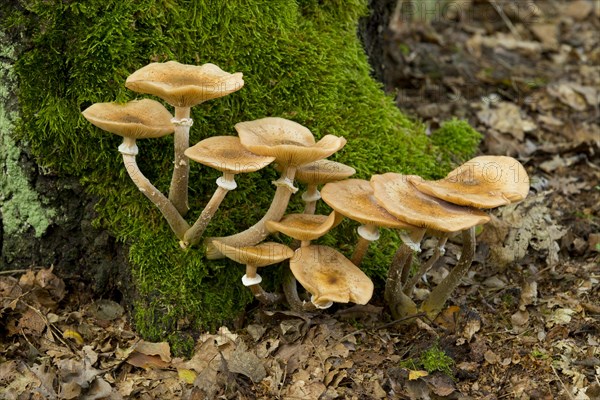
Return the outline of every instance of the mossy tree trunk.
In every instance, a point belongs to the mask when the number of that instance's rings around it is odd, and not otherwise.
[[[310,128],[317,138],[331,133],[348,138],[346,148],[333,158],[357,168],[359,178],[368,178],[371,174],[396,171],[436,178],[451,168],[455,151],[463,159],[474,151],[479,135],[463,124],[438,136],[446,141],[450,132],[454,139],[441,145],[437,135],[427,136],[422,125],[403,115],[370,75],[371,69],[357,33],[359,19],[368,15],[367,1],[265,1],[141,0],[129,3],[116,0],[14,0],[0,4],[0,39],[11,43],[0,57],[2,68],[2,124],[0,132],[3,168],[11,171],[0,179],[2,191],[2,268],[55,264],[57,268],[88,279],[96,289],[115,286],[116,271],[132,275],[136,297],[131,286],[122,290],[126,302],[133,302],[133,313],[138,330],[149,340],[170,339],[177,350],[190,349],[194,332],[231,321],[253,297],[241,284],[242,267],[226,261],[206,261],[202,246],[183,252],[160,215],[129,180],[116,149],[120,140],[91,126],[79,113],[94,102],[123,101],[141,97],[123,87],[127,75],[150,62],[173,60],[190,64],[215,63],[228,72],[244,72],[245,88],[225,98],[211,101],[193,110],[192,144],[208,136],[233,134],[236,123],[272,115],[292,119]],[[274,171],[270,170],[239,177],[237,190],[228,195],[206,233],[211,236],[228,235],[242,230],[260,218],[272,198]],[[140,143],[138,163],[148,178],[165,194],[168,189],[172,164],[173,141],[169,137]],[[189,221],[194,221],[211,195],[219,172],[192,164]],[[363,265],[371,276],[382,278],[399,239],[387,231]],[[347,221],[323,241],[350,255],[356,226]],[[381,33],[379,29],[364,28],[365,35]],[[300,200],[290,206],[300,208]],[[389,4],[381,0],[372,3]]]

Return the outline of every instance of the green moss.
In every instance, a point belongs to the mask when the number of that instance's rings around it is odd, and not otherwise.
[[[440,346],[438,342],[422,352],[418,358],[409,358],[400,362],[400,367],[412,370],[422,370],[426,371],[430,374],[436,372],[441,372],[449,376],[453,376],[452,368],[454,364],[454,360],[449,356],[445,352]]]
[[[473,156],[478,145],[482,138],[482,135],[469,125],[467,121],[454,118],[450,120],[443,122],[438,130],[434,131],[431,137],[433,143],[440,147],[446,149],[443,156],[445,162],[451,161],[457,164]]]
[[[2,60],[11,60],[14,56],[14,49],[4,44],[8,41],[0,31],[0,149],[0,164],[3,168],[3,172],[0,176],[0,210],[3,232],[0,233],[9,236],[21,234],[29,229],[33,229],[36,237],[41,237],[51,223],[56,214],[55,210],[44,206],[43,202],[32,188],[25,174],[19,165],[19,159],[21,155],[21,150],[16,144],[11,135],[15,128],[15,122],[17,118],[17,113],[8,109],[9,97],[9,91],[16,87],[15,78],[10,64]]]
[[[444,350],[438,345],[440,344],[436,344],[431,347],[422,353],[418,361],[425,371],[432,373],[438,371],[446,374],[452,377],[452,367],[454,364],[454,360],[446,354]]]
[[[399,112],[393,102],[369,76],[369,65],[356,34],[357,19],[367,13],[366,1],[248,1],[212,2],[197,0],[144,0],[123,2],[119,0],[22,0],[22,11],[13,10],[4,22],[4,28],[20,27],[31,39],[31,45],[20,54],[16,67],[19,79],[22,122],[19,138],[28,142],[42,165],[61,174],[71,174],[80,177],[88,192],[99,197],[97,224],[111,230],[120,240],[131,244],[130,257],[139,294],[136,311],[136,324],[141,333],[151,338],[166,338],[177,328],[179,318],[188,317],[194,328],[214,327],[233,318],[251,299],[240,283],[241,267],[225,261],[207,262],[201,248],[182,252],[158,212],[130,183],[116,149],[119,139],[95,129],[79,113],[93,103],[139,97],[123,87],[127,75],[152,61],[176,60],[188,64],[215,63],[227,71],[244,72],[245,88],[224,98],[208,102],[193,110],[192,143],[216,134],[234,134],[234,123],[269,116],[288,117],[310,128],[318,138],[328,133],[347,137],[348,145],[334,158],[357,168],[358,177],[367,178],[372,174],[395,170],[430,177],[443,176],[453,165],[446,143],[440,146],[426,135],[424,126]],[[227,196],[207,234],[218,235],[238,232],[260,218],[272,198],[272,169],[239,178],[239,188]],[[172,137],[140,142],[139,165],[151,181],[163,192],[167,192],[172,164]],[[191,176],[191,221],[197,216],[214,189],[217,172],[193,164]],[[397,237],[386,234],[364,266],[373,275],[383,277],[389,256],[396,249]],[[355,240],[352,223],[347,223],[328,240],[348,252]],[[458,158],[474,149],[472,141],[467,141]],[[454,128],[452,134],[469,136],[470,130]]]

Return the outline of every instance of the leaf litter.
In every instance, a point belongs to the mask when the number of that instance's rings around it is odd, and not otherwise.
[[[396,11],[385,33],[386,90],[397,95],[398,106],[420,117],[433,130],[452,116],[468,119],[484,136],[481,153],[514,155],[527,167],[533,191],[525,202],[502,209],[480,235],[475,264],[437,321],[412,324],[390,322],[378,299],[366,307],[336,307],[322,314],[304,314],[281,310],[249,309],[246,326],[235,331],[223,326],[215,333],[199,333],[193,353],[185,359],[171,353],[170,344],[146,342],[133,331],[123,307],[109,299],[98,299],[92,304],[81,303],[75,285],[66,284],[49,268],[35,268],[22,273],[0,273],[0,315],[2,330],[0,345],[0,399],[8,399],[354,399],[600,399],[600,306],[598,293],[600,274],[600,128],[599,120],[600,54],[598,43],[600,12],[597,3],[589,0],[512,2],[469,0],[440,14],[427,23]],[[446,254],[415,291],[426,295],[433,284],[455,264],[461,247],[449,241]],[[448,373],[424,370],[418,360],[435,346],[454,361]],[[435,245],[425,241],[423,255]]]

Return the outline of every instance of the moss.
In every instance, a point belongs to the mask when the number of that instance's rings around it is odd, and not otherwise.
[[[15,50],[6,44],[7,40],[0,32],[0,149],[0,164],[3,168],[3,172],[0,176],[0,212],[3,232],[0,233],[7,236],[18,235],[32,228],[36,237],[41,237],[51,223],[56,214],[55,210],[44,206],[43,202],[32,188],[29,181],[19,165],[19,159],[21,155],[21,150],[17,145],[11,135],[15,128],[14,124],[17,119],[17,114],[15,110],[10,110],[9,99],[9,94],[16,86],[11,64],[5,60],[13,60]]]
[[[230,96],[203,104],[193,110],[192,143],[216,134],[234,134],[234,123],[269,116],[287,117],[308,126],[318,138],[326,134],[344,135],[349,140],[346,148],[333,158],[357,168],[359,178],[393,170],[433,177],[443,176],[453,165],[446,143],[441,147],[427,136],[423,125],[403,115],[369,75],[369,65],[355,33],[358,19],[367,13],[365,0],[244,1],[212,2],[197,0],[142,0],[131,2],[116,0],[22,0],[22,10],[13,9],[4,22],[5,29],[23,29],[32,42],[20,55],[16,67],[19,79],[22,123],[18,138],[28,141],[40,164],[58,173],[79,176],[90,194],[99,196],[97,225],[110,229],[118,239],[131,244],[130,259],[139,293],[136,310],[136,325],[142,334],[153,339],[169,337],[183,317],[189,318],[193,328],[209,328],[231,320],[251,299],[240,283],[241,267],[225,261],[207,262],[201,248],[181,252],[160,215],[130,183],[116,149],[120,140],[94,128],[79,113],[94,102],[132,99],[138,95],[126,90],[123,83],[130,73],[152,61],[176,60],[190,64],[215,63],[228,72],[243,71],[246,87]],[[272,169],[239,178],[239,188],[227,197],[206,234],[217,235],[238,232],[260,217],[272,198]],[[160,190],[167,192],[172,164],[172,137],[140,142],[139,166]],[[197,216],[214,189],[217,172],[193,164],[191,176],[191,221]],[[397,238],[390,233],[378,244],[364,268],[374,276],[383,276],[388,257],[395,249]],[[355,239],[353,223],[347,223],[327,240],[349,250]],[[473,151],[474,145],[469,141],[459,155]],[[466,130],[454,129],[455,135],[464,135]]]
[[[444,162],[449,162],[459,163],[473,156],[478,145],[482,138],[482,135],[472,127],[471,127],[467,121],[454,118],[448,121],[443,122],[438,130],[434,131],[431,138],[434,144],[445,149],[444,158]]]
[[[449,356],[445,352],[439,345],[440,344],[436,344],[431,347],[422,353],[419,359],[419,363],[426,372],[431,373],[438,371],[450,376],[452,376],[452,367],[454,364],[454,360]]]

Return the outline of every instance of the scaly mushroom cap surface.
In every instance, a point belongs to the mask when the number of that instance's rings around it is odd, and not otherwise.
[[[316,161],[299,166],[296,171],[295,178],[299,182],[310,185],[318,185],[342,180],[351,176],[356,173],[355,169],[342,163],[325,159],[321,159]],[[275,168],[280,172],[283,170],[280,165],[275,164]]]
[[[82,112],[83,116],[94,125],[108,132],[124,137],[137,139],[148,138],[158,138],[173,133],[174,127],[171,122],[172,116],[170,112],[160,103],[154,100],[148,99],[136,100],[121,104],[113,102],[101,103],[95,103]]]
[[[277,117],[268,117],[256,120],[241,122],[235,125],[242,144],[251,152],[262,155],[275,157],[277,162],[284,168],[290,166],[297,167],[329,156],[343,147],[346,143],[346,139],[332,135],[326,135],[319,141],[315,143],[315,138],[309,129],[293,121]]]
[[[358,304],[365,304],[371,299],[374,287],[372,281],[363,272],[344,256],[336,250],[327,246],[311,245],[297,249],[294,256],[290,261],[290,267],[293,274],[303,287],[314,296],[313,302],[324,303],[330,301],[342,303],[352,302]]]
[[[222,254],[228,258],[241,264],[257,267],[263,267],[283,261],[294,256],[294,251],[287,246],[279,243],[271,242],[265,242],[255,246],[240,247],[227,245],[217,240],[213,240],[212,243],[219,251]]]
[[[275,159],[274,157],[262,156],[252,153],[242,146],[238,137],[232,136],[216,136],[202,140],[195,145],[187,149],[184,153],[187,157],[197,162],[223,172],[228,172],[234,174],[254,172],[263,168],[271,163]]]
[[[435,181],[426,181],[410,178],[410,182],[421,192],[444,200],[451,203],[485,209],[498,207],[522,200],[527,196],[529,189],[529,177],[521,163],[512,157],[502,156],[480,156],[470,160],[453,170],[443,179]]]
[[[341,216],[334,211],[330,215],[298,214],[290,214],[283,217],[279,222],[275,221],[266,221],[266,227],[271,232],[280,232],[297,240],[306,241],[314,240],[326,234],[328,231],[341,222]]]
[[[482,211],[473,208],[455,205],[422,193],[415,188],[411,181],[421,179],[417,176],[404,175],[396,173],[387,173],[372,176],[371,181],[375,197],[380,204],[393,215],[399,219],[419,227],[426,228],[442,232],[454,232],[461,231],[470,227],[488,222],[490,217]]]
[[[244,84],[242,72],[232,74],[224,71],[216,65],[208,63],[200,66],[182,64],[175,61],[169,61],[164,63],[151,63],[137,70],[127,78],[125,86],[134,91],[141,93],[151,94],[161,98],[171,105],[179,107],[190,107],[212,99],[221,97],[241,89]]]
[[[378,204],[373,194],[373,189],[368,181],[359,179],[350,179],[341,181],[328,183],[322,188],[321,192],[322,200],[337,212],[345,216],[362,224],[382,227],[413,230],[418,228],[396,218],[383,207]]]

